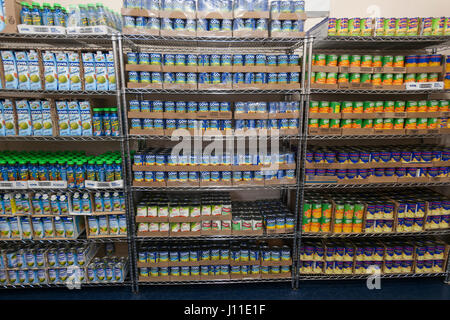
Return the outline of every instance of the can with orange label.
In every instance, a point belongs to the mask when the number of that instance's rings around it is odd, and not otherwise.
[[[361,65],[361,55],[351,55],[350,58],[350,66],[353,67],[360,67]]]
[[[374,111],[375,103],[372,101],[364,101],[363,104],[363,112],[366,113],[373,113]]]
[[[308,123],[308,127],[311,128],[319,128],[319,123],[318,119],[309,119]]]
[[[325,84],[326,82],[327,74],[324,72],[317,72],[315,78],[315,83],[321,84]]]
[[[349,73],[339,73],[338,76],[338,83],[349,83]]]
[[[319,102],[315,101],[310,101],[309,108],[309,112],[312,113],[318,113],[319,111]]]
[[[334,225],[333,232],[336,233],[342,233],[343,226],[344,208],[344,203],[342,202],[336,202],[335,204],[334,221]]]
[[[343,54],[339,56],[338,61],[338,66],[349,66],[350,64],[350,56],[347,54]]]
[[[383,121],[383,129],[393,129],[394,126],[393,125],[394,122],[392,118],[385,118]]]
[[[373,59],[372,55],[363,55],[361,58],[361,67],[372,67],[372,63]]]
[[[327,73],[326,84],[336,84],[337,82],[337,73],[332,72],[328,72],[330,73]]]
[[[362,127],[362,119],[353,119],[352,122],[352,129],[361,129]]]
[[[353,83],[360,83],[361,79],[361,74],[359,73],[351,73],[350,76],[350,82]]]
[[[318,111],[320,113],[329,113],[330,111],[329,106],[329,102],[327,101],[321,101],[319,102]]]
[[[394,112],[405,112],[405,101],[395,101],[394,110]]]
[[[399,73],[398,74],[394,74],[393,77],[393,85],[402,85],[403,83],[403,74]]]
[[[383,129],[383,124],[384,122],[382,118],[378,118],[373,120],[373,128],[376,129]]]
[[[348,128],[346,129],[352,128],[352,119],[341,119],[340,123],[340,127],[343,128]]]
[[[395,119],[394,120],[394,124],[393,128],[396,129],[403,129],[404,127],[404,119],[402,118],[397,118]]]
[[[393,67],[393,56],[387,55],[389,56],[383,56],[382,61],[382,66],[385,67]]]
[[[427,129],[436,129],[437,127],[437,122],[438,124],[437,118],[428,118],[427,125]]]
[[[316,54],[315,57],[315,65],[318,66],[325,66],[326,64],[326,55],[324,54]]]
[[[407,118],[405,121],[405,129],[417,129],[417,119],[415,118]]]
[[[334,54],[331,54],[326,56],[326,66],[337,66],[338,62],[338,56]]]
[[[342,103],[342,113],[352,113],[353,111],[353,103],[350,101],[345,101],[343,102]]]
[[[382,83],[382,74],[380,73],[376,73],[372,74],[372,84],[375,86],[381,85]]]
[[[394,56],[393,61],[393,67],[404,67],[405,65],[405,60],[404,56],[398,55],[399,56]]]
[[[382,75],[382,83],[383,85],[387,85],[388,86],[393,84],[393,74],[389,73],[386,73]]]
[[[438,73],[429,73],[427,78],[427,82],[437,82],[438,80]]]
[[[353,108],[352,112],[355,113],[363,113],[363,102],[359,101],[355,101],[354,103],[353,101]]]
[[[427,112],[428,108],[427,103],[428,102],[424,100],[420,100],[419,102],[418,100],[418,105],[417,112]]]
[[[407,73],[406,75],[405,73],[404,82],[407,83],[411,83],[416,81],[416,74],[414,73]]]
[[[382,56],[378,55],[374,55],[376,56],[373,56],[372,63],[372,67],[382,67]]]
[[[417,118],[417,129],[427,129],[428,121],[428,119],[426,118]]]
[[[439,102],[436,100],[430,100],[428,101],[427,102],[427,112],[437,112],[439,109]]]
[[[395,110],[395,105],[394,101],[384,101],[384,105],[383,112],[394,112]]]
[[[384,102],[382,101],[376,101],[374,107],[374,112],[380,113],[378,112],[384,112]]]
[[[418,107],[417,102],[418,101],[407,101],[406,104],[406,112],[417,112]]]

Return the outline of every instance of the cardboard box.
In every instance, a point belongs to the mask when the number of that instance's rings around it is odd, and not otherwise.
[[[175,84],[167,83],[162,83],[163,89],[184,90],[197,90],[197,84],[181,84],[173,83]]]
[[[267,66],[265,67],[266,71],[264,72],[275,73],[282,73],[297,72],[301,73],[301,69],[300,65],[296,65],[294,66]],[[244,72],[248,72],[250,71],[246,71]]]
[[[310,85],[311,89],[318,89],[333,90],[337,90],[338,88],[338,84],[325,84],[313,83]]]
[[[121,12],[122,16],[126,16],[143,17],[160,17],[160,11],[156,10],[139,9],[121,8]]]
[[[135,118],[139,118],[143,119],[147,118],[148,119],[163,119],[164,117],[164,113],[162,112],[146,112],[132,111],[128,111],[128,113],[127,114],[129,119]]]
[[[299,112],[289,112],[285,113],[269,113],[268,115],[268,119],[295,119],[300,117],[300,116]]]
[[[226,19],[233,19],[233,12],[214,12],[211,10],[215,9],[210,7],[211,11],[198,11],[197,10],[196,15],[197,19],[202,19],[200,18],[207,19],[217,19],[221,20]]]
[[[200,67],[194,66],[174,66],[162,65],[162,71],[165,72],[172,72],[176,73],[178,72],[187,73],[206,72],[210,72],[208,71],[200,71],[196,70]],[[215,72],[223,72],[221,71],[216,71],[215,69]],[[159,66],[154,66],[157,67]],[[216,67],[211,67],[214,68]],[[143,70],[146,71],[148,70]]]
[[[373,73],[406,73],[406,68],[404,67],[374,67],[373,69]]]
[[[160,31],[158,28],[157,30],[153,29],[132,28],[123,28],[122,31],[123,34],[128,35],[143,35],[158,36],[160,35]]]
[[[20,6],[21,1],[15,0],[2,0],[3,8],[3,15],[2,19],[4,23],[4,27],[0,31],[0,33],[17,33],[17,25],[21,23],[20,18],[21,4]],[[26,2],[31,4],[31,1],[26,1]]]
[[[232,32],[232,36],[242,38],[240,37],[257,38],[268,38],[269,36],[269,32],[267,31],[260,31],[256,30],[252,31],[244,30],[235,30]]]
[[[344,129],[336,128],[308,128],[308,131],[310,135],[343,135],[342,130]]]
[[[238,18],[247,19],[269,19],[270,17],[270,12],[268,11],[247,11],[240,9],[234,9],[233,11],[233,15],[234,19]]]
[[[158,84],[154,83],[141,83],[127,82],[127,88],[132,89],[163,89],[163,85],[162,83]]]
[[[133,181],[133,187],[166,187],[166,182],[155,182],[157,181],[151,182],[141,182]]]
[[[351,119],[355,119],[355,117],[350,117],[353,115],[357,115],[352,113],[347,114],[339,113],[309,113],[309,118],[311,119]],[[346,116],[349,115],[349,117],[348,118],[344,118],[344,116]]]
[[[231,37],[233,36],[233,32],[231,31],[201,31],[197,30],[196,35],[199,37]]]
[[[369,74],[373,73],[373,68],[371,67],[361,67],[341,66],[340,65],[338,73],[365,73]]]
[[[305,12],[293,13],[285,13],[287,12],[277,13],[271,12],[271,19],[274,20],[305,20],[307,19],[307,15]]]
[[[196,67],[183,67],[186,68],[196,68],[196,70],[194,71],[177,71],[180,72],[197,72],[202,73],[221,72],[221,73],[226,72],[230,73],[234,72],[233,70],[233,66],[198,66]],[[177,72],[175,71],[169,71],[172,72]],[[175,68],[177,67],[173,67],[171,68]],[[246,71],[249,72],[251,71]]]
[[[142,71],[153,72],[161,72],[163,67],[160,65],[150,65],[132,64],[126,64],[125,66],[125,70],[128,71],[134,71],[138,72]]]
[[[273,38],[302,38],[306,36],[306,33],[304,32],[288,32],[288,33],[281,31],[275,31],[277,32],[272,31],[270,35]]]
[[[334,73],[338,73],[339,71],[339,67],[337,66],[321,66],[313,65],[311,69],[312,69],[312,72],[323,72],[327,73],[331,72]]]

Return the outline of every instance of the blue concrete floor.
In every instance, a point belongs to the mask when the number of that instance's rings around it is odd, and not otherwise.
[[[441,279],[382,279],[381,284],[381,290],[368,290],[365,281],[360,280],[346,281],[325,281],[301,282],[300,290],[291,290],[289,283],[268,283],[237,285],[221,285],[173,286],[152,286],[141,287],[139,294],[132,294],[129,287],[84,288],[80,290],[70,290],[63,288],[35,289],[13,289],[0,291],[0,300],[17,299],[85,299],[154,300],[180,300],[187,299],[191,300],[200,299],[228,300],[275,299],[285,300],[328,299],[392,299],[411,300],[415,299],[450,300],[450,285],[445,285]]]

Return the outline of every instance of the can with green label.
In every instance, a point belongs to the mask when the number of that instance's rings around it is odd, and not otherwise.
[[[406,112],[417,112],[418,106],[417,101],[407,101],[406,104]]]
[[[437,127],[437,118],[428,118],[427,125],[427,129],[436,129]]]
[[[322,113],[329,113],[330,111],[329,106],[329,102],[327,101],[320,101],[319,104],[319,111],[317,112]]]
[[[330,122],[329,120],[331,119],[319,119],[319,128],[329,128],[330,126]]]
[[[338,61],[339,61],[338,65],[341,66],[349,66],[350,64],[350,58],[349,54],[343,54],[339,56]]]
[[[348,83],[349,81],[349,73],[339,73],[338,76],[338,83]]]
[[[316,72],[311,72],[311,83],[315,83],[316,81],[315,80],[316,76]]]
[[[395,73],[397,74],[393,74],[393,85],[402,85],[403,83],[403,77],[404,75],[400,73]]]
[[[360,32],[361,32],[360,19],[361,18],[352,18],[348,20],[348,34],[351,36],[359,36]]]
[[[393,79],[393,74],[391,73],[384,73],[386,74],[382,74],[382,85],[392,85]]]
[[[416,76],[416,82],[423,83],[428,81],[428,74],[426,73],[417,73]]]
[[[337,19],[336,24],[336,34],[339,36],[347,36],[348,34],[348,19],[346,18],[340,18],[342,19]]]
[[[364,101],[363,104],[363,112],[366,113],[373,113],[374,111],[375,103],[372,101]]]
[[[324,72],[317,72],[315,78],[315,82],[321,84],[325,84],[326,82],[327,74]]]
[[[329,84],[336,84],[337,82],[337,78],[338,74],[333,72],[329,72],[328,74],[327,72],[327,76],[326,83]]]
[[[417,127],[417,119],[415,118],[406,118],[405,121],[405,129],[416,129]]]
[[[381,85],[382,79],[382,74],[380,73],[373,73],[372,76],[372,84],[375,85]]]
[[[375,104],[374,108],[374,112],[384,112],[384,102],[382,101],[376,101]]]
[[[383,129],[393,129],[394,119],[392,118],[384,118],[383,123]]]
[[[353,102],[349,101],[345,101],[343,102],[342,103],[342,113],[352,113],[353,111]]]
[[[447,100],[440,100],[439,103],[439,111],[444,112],[449,111],[449,101]]]
[[[361,83],[363,83],[370,84],[371,82],[371,74],[368,74],[365,73],[361,74],[361,80],[360,78]]]
[[[389,101],[389,100],[384,102],[384,107],[383,111],[386,112],[394,112],[395,108],[395,104],[394,101]]]
[[[432,28],[431,35],[435,36],[442,35],[443,35],[444,27],[441,23],[441,18],[439,17],[434,17],[433,19],[432,17],[431,30]]]
[[[331,54],[326,56],[326,66],[337,66],[338,56],[334,54]]]
[[[360,67],[361,65],[361,55],[351,55],[350,58],[350,66],[355,67]]]
[[[351,73],[350,76],[350,82],[353,83],[360,83],[361,79],[361,74],[359,73]]]
[[[363,113],[363,102],[361,101],[354,101],[353,104],[353,113]]]
[[[394,119],[394,121],[393,128],[396,129],[403,129],[404,127],[404,118],[398,118]]]
[[[362,128],[362,119],[353,119],[352,122],[352,128],[356,129],[361,128]]]
[[[373,56],[371,55],[363,55],[361,58],[361,67],[372,67],[373,60]]]
[[[373,128],[373,119],[363,119],[362,124],[362,128]]]
[[[341,119],[340,123],[340,127],[343,128],[351,128],[352,126],[352,119]]]
[[[319,126],[319,124],[318,119],[309,119],[308,123],[308,127],[311,128],[318,128]]]
[[[394,110],[394,112],[405,112],[405,101],[395,101]]]
[[[377,119],[373,119],[373,128],[376,129],[383,129],[383,118],[375,118]]]
[[[396,55],[395,57],[394,55],[393,62],[393,66],[396,67],[404,67],[404,56],[400,55]]]
[[[382,61],[382,66],[385,67],[392,67],[393,65],[393,56],[389,55],[387,56],[383,56]]]
[[[305,201],[303,207],[302,227],[302,231],[307,232],[311,231],[310,230],[310,228],[312,213],[312,206],[310,201],[306,200]]]
[[[425,129],[427,128],[428,120],[427,118],[417,118],[417,129]]]
[[[339,128],[340,126],[340,119],[330,119],[330,123],[329,127],[332,128]]]
[[[372,66],[375,67],[382,67],[382,56],[380,55],[377,55],[373,56],[372,62]]]
[[[318,66],[325,66],[326,64],[326,55],[324,54],[316,54],[315,57],[315,65]]]
[[[341,111],[341,103],[336,101],[332,101],[331,103],[330,101],[330,107],[331,113],[340,113]]]
[[[429,73],[428,76],[427,81],[430,82],[437,82],[438,80],[438,73]]]
[[[319,102],[317,101],[310,101],[309,112],[312,113],[318,113],[319,111]]]
[[[409,83],[417,81],[416,80],[416,74],[414,73],[407,73],[406,75],[405,73],[404,81],[405,83]]]

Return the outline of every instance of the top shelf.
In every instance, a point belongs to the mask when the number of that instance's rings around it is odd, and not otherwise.
[[[308,31],[308,35],[314,37],[313,48],[316,49],[343,49],[347,50],[358,49],[364,49],[368,50],[372,49],[393,50],[414,50],[430,48],[435,48],[450,47],[450,36],[406,36],[402,37],[396,36],[328,36],[328,18],[326,18]]]
[[[280,49],[293,50],[302,46],[304,42],[304,38],[249,38],[245,37],[241,38],[237,37],[197,37],[191,36],[180,37],[141,35],[135,34],[137,35],[122,35],[123,38],[136,45],[146,45],[170,47],[208,47],[231,48],[275,48]]]

